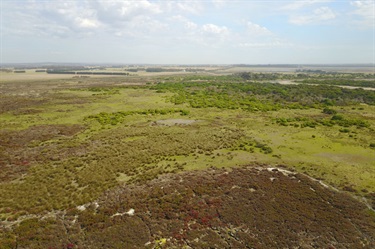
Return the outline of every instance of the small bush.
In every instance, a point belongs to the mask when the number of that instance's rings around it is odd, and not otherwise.
[[[348,133],[351,131],[349,129],[345,128],[338,130],[343,133]]]
[[[329,108],[324,108],[322,112],[326,114],[328,114],[333,115],[337,113],[338,112],[334,110]]]

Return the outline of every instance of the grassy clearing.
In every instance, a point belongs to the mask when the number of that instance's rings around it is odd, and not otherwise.
[[[89,115],[94,115],[103,112],[112,112],[132,110],[131,111],[150,109],[155,109],[155,106],[159,108],[170,108],[175,106],[170,103],[165,103],[164,99],[169,95],[167,94],[158,94],[153,91],[130,89],[120,89],[119,94],[111,95],[98,96],[94,93],[90,91],[59,91],[52,94],[45,103],[33,109],[38,111],[36,113],[19,115],[13,112],[3,113],[0,120],[0,126],[4,129],[24,129],[30,126],[42,124],[82,124],[83,119]]]
[[[68,74],[51,74],[35,72],[35,70],[31,69],[33,70],[25,70],[25,73],[12,73],[0,72],[0,83],[7,83],[22,82],[43,81],[51,81],[64,79],[65,80],[69,80],[74,79],[74,75]],[[88,77],[93,78],[98,78],[106,80],[106,78],[112,78],[115,76],[97,75],[91,75]],[[118,76],[118,78],[122,77],[123,78],[122,76]]]
[[[348,134],[340,132],[340,127],[334,126],[335,127],[297,128],[290,126],[280,126],[270,123],[264,122],[264,117],[257,118],[253,116],[247,122],[242,120],[239,124],[247,129],[249,134],[268,142],[273,149],[275,157],[270,160],[267,158],[261,158],[266,162],[283,164],[322,179],[337,186],[353,185],[356,190],[367,189],[371,191],[375,190],[374,178],[368,177],[374,174],[375,166],[375,152],[368,146],[374,138],[372,130],[360,128],[351,128],[352,132]],[[298,116],[315,116],[320,115],[319,110],[301,111],[294,110],[274,113],[270,116],[285,116],[289,117]]]
[[[369,145],[374,137],[372,130],[360,128],[351,128],[351,133],[342,133],[339,126],[330,127],[302,128],[288,127],[277,125],[273,120],[277,117],[292,117],[303,116],[313,117],[322,116],[320,109],[302,110],[286,110],[269,113],[251,113],[235,110],[222,111],[213,108],[209,111],[197,109],[190,112],[190,118],[200,118],[216,126],[227,126],[243,130],[249,138],[268,144],[274,151],[269,155],[257,150],[251,152],[239,150],[233,152],[230,160],[225,156],[227,151],[215,151],[208,155],[190,155],[186,157],[173,157],[178,164],[185,164],[187,169],[198,169],[212,166],[216,167],[242,165],[252,161],[267,163],[275,165],[282,164],[326,181],[331,184],[340,187],[350,186],[359,191],[364,190],[375,191],[374,172],[375,152]],[[345,109],[354,117],[365,117],[373,110],[370,106],[362,112],[355,113],[351,106]],[[163,161],[160,165],[165,166],[170,161]],[[369,119],[371,123],[373,128],[373,120]],[[218,152],[219,156],[215,156]]]

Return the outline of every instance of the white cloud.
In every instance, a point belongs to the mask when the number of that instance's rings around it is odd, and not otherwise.
[[[198,1],[175,0],[174,0],[162,0],[158,2],[157,3],[164,12],[168,13],[172,13],[176,14],[177,13],[188,14],[192,14],[196,15],[201,13],[204,9],[203,0],[202,2]]]
[[[287,40],[283,39],[269,30],[269,29],[265,27],[247,20],[246,22],[243,23],[247,30],[243,33],[237,33],[235,36],[234,44],[237,44],[236,47],[243,48],[250,48],[254,49],[259,48],[269,49],[276,48],[283,48],[292,46]]]
[[[169,18],[171,22],[172,21],[185,22],[189,20],[189,19],[181,15],[174,15]]]
[[[220,26],[222,27],[212,24],[206,24],[202,26],[202,30],[207,33],[219,35],[223,35],[228,33],[228,28],[224,26]]]
[[[185,24],[185,28],[189,30],[196,30],[198,26],[196,23],[189,21],[188,20]]]
[[[282,48],[294,46],[290,43],[278,40],[273,40],[275,41],[263,42],[247,42],[241,43],[240,42],[239,47],[248,48]]]
[[[198,28],[198,32],[195,32],[191,34],[191,40],[200,45],[207,47],[215,48],[224,47],[228,45],[228,42],[232,41],[235,38],[231,35],[230,34],[230,30],[225,26],[220,26],[213,24],[209,23],[211,24],[205,24],[201,26]]]
[[[100,26],[97,20],[85,18],[78,17],[77,16],[76,21],[79,27],[84,28],[98,28]]]
[[[228,42],[233,39],[230,29],[225,26],[221,26],[210,23],[206,24],[200,25],[191,21],[187,19],[183,19],[179,21],[181,26],[173,26],[169,33],[168,41],[171,46],[180,46],[185,45],[192,46],[215,47],[226,46]]]
[[[138,1],[127,1],[119,2],[123,5],[121,9],[121,14],[124,16],[135,14],[140,14],[149,13],[154,14],[163,12],[162,11],[159,5],[151,3],[148,1],[140,0],[136,0]]]
[[[168,21],[177,24],[175,23],[179,23],[183,25],[186,30],[192,31],[197,30],[198,26],[198,25],[187,18],[183,16],[179,15],[175,15],[177,16],[172,16],[172,17],[168,19]]]
[[[227,0],[211,0],[212,3],[215,7],[220,8],[224,7],[227,3]]]
[[[270,35],[273,33],[265,27],[263,27],[258,24],[253,23],[249,21],[245,23],[247,30],[251,35],[259,36],[266,35]]]
[[[89,35],[106,33],[113,34],[117,36],[123,36],[127,34],[139,34],[142,32],[148,33],[164,29],[166,25],[162,23],[163,16],[163,12],[162,8],[163,2],[154,2],[145,0],[129,1],[105,1],[99,0],[83,1],[64,1],[57,0],[48,2],[28,1],[21,5],[14,3],[8,3],[6,7],[6,13],[4,18],[7,23],[7,31],[13,34],[21,34],[19,30],[23,30],[23,36],[27,33],[35,36],[58,37],[80,37]]]
[[[321,7],[315,10],[314,11],[314,17],[318,20],[320,21],[321,20],[323,21],[333,19],[337,16],[336,15],[329,7]]]
[[[288,4],[283,6],[282,9],[287,10],[298,10],[307,7],[311,6],[311,5],[323,3],[332,2],[332,0],[300,0],[296,1],[292,1],[292,2]]]
[[[373,27],[374,13],[374,1],[336,1],[332,4],[325,5],[332,0],[257,1],[237,0],[120,0],[62,0],[44,1],[32,0],[2,1],[2,5],[1,35],[3,39],[5,59],[11,61],[18,56],[22,61],[26,52],[33,52],[34,60],[38,60],[45,49],[64,51],[62,57],[52,57],[51,53],[45,54],[46,61],[52,58],[84,60],[92,58],[97,60],[118,61],[126,60],[130,62],[141,61],[146,62],[152,60],[156,62],[164,59],[165,63],[171,58],[181,62],[189,57],[193,61],[199,62],[202,58],[201,54],[205,54],[203,60],[209,61],[210,55],[225,62],[224,58],[234,60],[236,55],[249,60],[249,53],[259,53],[260,60],[268,57],[260,53],[278,54],[272,51],[295,51],[311,44],[318,45],[317,51],[321,51],[323,43],[337,44],[346,40],[352,44],[350,51],[355,51],[368,61],[368,48],[372,48],[372,30],[361,31],[360,35],[349,25],[354,23],[361,27]],[[335,26],[326,27],[325,37],[315,38],[321,33],[318,26],[307,26],[302,29],[298,25],[332,23],[340,25],[340,30],[334,30]],[[98,46],[104,47],[99,52],[92,53]]]
[[[198,2],[194,1],[194,2],[183,1],[185,2],[179,2],[175,3],[176,6],[174,7],[177,7],[177,10],[187,13],[197,14],[201,12],[203,10],[203,6]]]
[[[360,21],[359,22],[362,26],[375,28],[374,26],[375,24],[375,1],[368,0],[366,1],[353,1],[352,0],[351,5],[355,7],[354,14],[360,17]]]
[[[328,7],[322,7],[315,9],[312,14],[306,15],[299,15],[291,16],[289,20],[290,23],[298,25],[310,24],[321,23],[321,22],[331,20],[336,18],[336,14]]]
[[[160,32],[164,30],[168,27],[168,25],[158,20],[148,16],[137,16],[139,17],[135,18],[133,22],[132,21],[128,27],[132,28],[134,30],[143,31],[146,33],[151,33]]]
[[[143,0],[131,1],[94,1],[90,1],[90,2],[88,7],[94,9],[96,12],[97,19],[103,24],[103,29],[100,31],[107,31],[111,33],[115,33],[122,30],[137,26],[137,27],[141,26],[137,22],[141,19],[141,21],[147,18],[151,18],[156,20],[158,15],[162,14],[163,12],[161,8],[158,4]],[[140,22],[143,24],[145,22]]]
[[[136,1],[93,1],[93,3],[98,2],[94,5],[98,6],[98,5],[102,8],[96,8],[97,11],[102,11],[108,14],[112,14],[114,18],[121,18],[130,19],[137,16],[142,15],[151,15],[155,14],[162,13],[162,11],[159,5],[150,2],[146,0],[138,0]]]
[[[90,29],[99,27],[100,25],[96,15],[96,10],[93,9],[87,6],[85,2],[80,3],[72,1],[67,2],[61,1],[54,1],[56,2],[51,2],[41,5],[34,5],[34,11],[33,13],[35,16],[41,18],[39,20],[45,23],[54,24],[64,26],[72,30],[77,29],[83,29],[87,28]]]

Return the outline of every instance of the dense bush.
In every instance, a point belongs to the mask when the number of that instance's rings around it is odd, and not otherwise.
[[[188,103],[191,107],[198,108],[214,107],[226,109],[242,109],[252,111],[267,111],[283,109],[300,109],[324,107],[330,105],[348,105],[358,103],[365,103],[375,105],[375,91],[368,91],[360,89],[345,89],[338,87],[322,85],[286,85],[266,83],[246,82],[242,82],[237,79],[229,80],[226,78],[213,82],[199,82],[193,81],[164,83],[160,83],[150,88],[160,92],[171,91],[175,93],[169,100],[175,104],[179,104]]]
[[[323,109],[323,113],[331,115],[333,115],[337,113],[338,112],[334,110],[326,107],[326,108]]]
[[[330,119],[318,117],[312,118],[305,118],[307,117],[301,118],[276,118],[275,121],[278,124],[283,126],[287,126],[291,125],[291,126],[304,128],[305,127],[315,128],[316,126],[321,125],[330,127],[334,125],[337,125],[343,127],[350,127],[355,126],[358,128],[370,128],[370,124],[367,120],[359,119],[353,119],[344,117],[342,114],[334,114]]]

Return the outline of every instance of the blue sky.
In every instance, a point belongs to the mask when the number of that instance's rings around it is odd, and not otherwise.
[[[64,1],[56,0],[0,0],[1,14],[1,63],[46,62],[117,63],[188,64],[232,64],[237,63],[256,64],[343,63],[375,63],[375,1],[315,0],[275,1],[231,0],[133,0],[129,1],[97,0]]]

